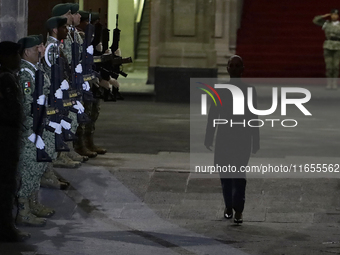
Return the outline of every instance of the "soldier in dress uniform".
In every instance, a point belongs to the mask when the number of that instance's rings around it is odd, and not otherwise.
[[[20,68],[20,57],[19,53],[20,45],[13,42],[5,41],[0,43],[0,120],[0,163],[1,167],[0,172],[0,242],[14,242],[23,241],[31,235],[20,231],[15,227],[12,212],[13,202],[16,195],[17,183],[16,179],[17,175],[17,169],[20,153],[23,118],[23,113],[22,98],[23,92],[19,84],[17,74]]]
[[[66,189],[69,185],[69,183],[68,182],[57,177],[55,173],[53,168],[53,164],[49,162],[47,165],[46,169],[44,172],[40,182],[40,186],[46,188],[60,189],[62,190]],[[49,156],[54,160],[55,160],[57,156],[57,152],[55,150],[55,143],[54,139],[55,139],[54,133],[48,132],[46,132],[47,136],[43,138],[47,147]],[[40,43],[38,46],[38,50],[42,57],[45,55],[45,51],[46,49],[43,40],[43,36],[41,35],[35,35],[38,39]],[[44,72],[44,81],[49,94],[50,88],[49,90],[51,83],[50,84],[50,79],[48,76],[45,72],[42,65],[38,65],[37,68]]]
[[[65,65],[70,65],[72,60],[72,49],[71,44],[72,46],[73,41],[71,33],[73,21],[75,17],[75,19],[81,15],[77,14],[80,6],[78,4],[66,3],[62,3],[64,4],[59,4],[53,7],[52,12],[52,16],[55,17],[61,16],[67,18],[67,22],[66,25],[68,29],[68,34],[67,32],[66,38],[60,39],[61,43],[60,46],[61,46],[60,50],[67,60],[67,64]],[[73,146],[73,142],[67,142],[68,147],[70,148],[70,152],[63,152],[59,153],[57,158],[54,164],[55,167],[70,168],[79,167],[83,161],[87,160],[89,158],[85,158],[74,152]],[[71,130],[74,134],[75,133],[78,125],[77,120],[77,113],[70,112],[68,117],[72,119]],[[80,16],[79,21],[80,23]]]
[[[93,139],[94,139],[95,125],[100,113],[100,99],[96,98],[91,102],[85,102],[84,105],[85,109],[85,113],[91,118],[91,122],[84,125],[80,125],[77,130],[78,139],[75,143],[75,150],[81,155],[86,155],[90,156],[92,154],[104,154],[108,151],[106,149],[95,145]],[[89,22],[89,13],[84,11],[80,11],[81,19],[81,23],[79,27],[80,31],[84,31]],[[92,13],[91,22],[93,24],[99,21],[99,13]],[[100,86],[109,89],[109,82],[102,79],[99,83]],[[100,52],[102,51],[102,44],[100,41],[98,45],[94,45],[96,49]]]
[[[339,9],[332,9],[330,14],[321,15],[317,16],[313,19],[313,23],[323,27],[321,28],[325,31],[326,39],[323,46],[324,50],[324,55],[326,66],[326,70],[327,84],[326,89],[337,89],[337,79],[339,76],[340,52],[340,30],[339,13]],[[324,20],[330,16],[331,20]]]
[[[20,54],[22,58],[21,63],[21,68],[19,74],[20,84],[24,92],[24,101],[23,99],[25,121],[24,122],[23,141],[24,145],[20,156],[19,167],[21,178],[21,186],[18,193],[18,209],[17,224],[31,226],[43,226],[47,223],[45,218],[50,217],[56,212],[52,209],[48,208],[38,202],[38,194],[40,186],[40,180],[47,167],[48,162],[37,162],[37,153],[36,146],[34,143],[35,139],[31,139],[32,134],[34,137],[33,125],[32,104],[34,99],[33,94],[36,88],[35,79],[35,73],[37,69],[36,65],[39,60],[39,45],[41,44],[41,40],[36,36],[28,36],[19,40],[18,42],[21,46]],[[38,138],[38,142],[43,144],[44,148],[49,155],[53,155],[54,151],[53,148],[54,146],[53,133],[49,132],[43,132],[43,136]],[[43,94],[41,96],[39,104],[44,105],[49,94],[49,83],[45,83],[43,89]]]
[[[57,16],[49,19],[46,24],[49,34],[47,38],[46,47],[46,51],[44,57],[44,69],[50,78],[51,76],[51,67],[53,63],[53,55],[57,44],[59,48],[60,56],[64,58],[66,65],[65,63],[66,70],[68,67],[67,60],[65,54],[63,53],[61,41],[66,39],[68,35],[68,30],[67,25],[68,17]],[[68,157],[65,152],[59,152],[56,160],[54,161],[53,166],[58,167],[73,168],[77,168],[82,164],[78,161],[74,161]],[[65,8],[67,11],[69,8],[69,4],[64,6],[62,5],[58,8]],[[73,16],[70,16],[71,21]]]

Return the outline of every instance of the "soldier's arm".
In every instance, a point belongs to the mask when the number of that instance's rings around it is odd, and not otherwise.
[[[313,23],[320,26],[323,26],[325,23],[326,22],[325,19],[326,18],[330,16],[330,14],[327,14],[323,15],[319,15],[315,17],[314,16]]]
[[[20,76],[19,83],[23,90],[24,94],[23,107],[23,111],[25,118],[25,122],[24,124],[27,129],[33,129],[33,122],[32,105],[33,101],[34,83],[33,79],[29,73],[27,72],[22,72]]]

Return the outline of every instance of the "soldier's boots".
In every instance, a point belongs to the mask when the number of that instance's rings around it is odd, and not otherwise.
[[[73,142],[71,141],[69,142],[67,142],[67,144],[70,149],[69,153],[68,151],[67,154],[67,155],[71,160],[80,162],[82,163],[89,160],[89,157],[87,156],[83,156],[75,152],[73,146]]]
[[[38,191],[34,191],[36,192],[32,192],[31,196],[29,198],[29,204],[31,211],[31,213],[40,218],[48,218],[54,215],[56,211],[43,205],[38,201]]]
[[[333,85],[333,79],[331,78],[327,78],[327,84],[326,89],[328,90],[332,89]]]
[[[62,168],[77,168],[81,166],[81,162],[77,161],[74,161],[67,156],[67,152],[60,152],[59,156],[57,158],[53,163],[53,167]]]
[[[46,219],[44,218],[40,218],[33,214],[31,211],[29,204],[29,198],[23,197],[19,197],[18,200],[18,213],[16,219],[16,224],[18,225],[36,227],[42,227],[46,225]]]
[[[93,151],[91,151],[88,147],[87,149],[86,143],[86,139],[84,134],[78,134],[78,138],[74,141],[74,151],[83,156],[86,156],[90,158],[93,158],[97,156],[97,152]]]
[[[86,142],[85,143],[87,148],[92,151],[96,152],[98,154],[104,154],[108,151],[106,149],[95,145],[93,139],[94,134],[92,133],[88,134],[85,135],[86,140],[85,140]]]
[[[70,184],[70,183],[65,180],[62,180],[57,177],[51,165],[49,165],[49,166],[44,173],[42,177],[40,182],[40,186],[46,188],[57,189],[64,190],[68,188]]]
[[[332,89],[336,90],[338,86],[337,85],[337,78],[334,78],[332,84]]]

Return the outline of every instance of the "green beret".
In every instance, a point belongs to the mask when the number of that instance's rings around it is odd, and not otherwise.
[[[99,19],[99,13],[97,12],[92,12],[91,15],[91,23],[94,22]]]
[[[14,55],[18,53],[21,46],[18,44],[14,42],[8,41],[2,41],[4,42],[0,42],[0,56],[7,56]]]
[[[68,3],[64,3],[62,4],[58,4],[53,7],[52,12],[52,16],[61,16],[65,14],[69,11],[71,10],[71,5]]]
[[[59,17],[53,17],[47,20],[46,23],[46,27],[47,29],[51,29],[58,28],[66,24],[67,23],[67,19],[66,17],[62,17],[58,16]]]
[[[40,43],[38,38],[34,36],[26,36],[28,37],[24,37],[19,40],[18,43],[19,44],[21,45],[21,50],[25,50],[24,49],[33,47],[39,45]]]
[[[69,3],[70,5],[71,14],[74,14],[78,12],[79,10],[79,4],[75,3]]]
[[[33,37],[37,38],[37,39],[39,43],[38,44],[44,43],[43,42],[43,35],[41,34],[39,35],[31,35],[28,37]]]
[[[90,19],[89,18],[89,12],[88,12],[81,10],[80,9],[79,13],[81,16],[81,21],[86,20]]]

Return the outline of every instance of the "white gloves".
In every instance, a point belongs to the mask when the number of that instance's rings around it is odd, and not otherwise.
[[[45,95],[40,95],[38,99],[37,100],[37,104],[41,105],[45,105],[45,97],[46,99]]]
[[[55,122],[50,121],[48,125],[55,129],[55,130],[54,132],[58,134],[61,134],[62,132],[62,128],[61,124],[59,124]]]
[[[83,90],[88,91],[90,90],[90,86],[88,81],[86,81],[82,84]]]
[[[87,49],[87,53],[90,53],[88,54],[93,55],[93,51],[94,51],[93,45],[90,45]]]
[[[104,51],[103,50],[102,42],[101,42],[96,46],[96,50],[100,52]]]
[[[111,77],[110,78],[109,82],[113,87],[118,88],[119,88],[119,84],[117,80]]]
[[[63,94],[61,89],[60,88],[54,93],[56,94],[54,94],[57,99],[62,99],[63,98]]]
[[[81,74],[83,72],[82,67],[82,65],[80,64],[78,64],[75,69],[75,72]]]
[[[99,84],[99,86],[100,86],[106,89],[110,89],[110,85],[109,82],[103,79],[102,79]]]
[[[114,52],[115,55],[121,57],[121,52],[119,48]]]
[[[61,124],[60,122],[61,127],[67,130],[70,130],[71,128],[71,124],[63,120],[61,120]]]
[[[33,143],[37,142],[36,143],[36,148],[40,149],[44,149],[45,145],[40,135],[39,137],[38,135],[37,140],[38,141],[34,141],[36,140],[36,135],[37,134],[33,133],[27,138]]]
[[[84,108],[82,104],[78,101],[76,101],[77,104],[72,107],[75,108],[77,111],[78,109],[78,114],[82,114],[84,112]]]
[[[60,87],[62,91],[63,90],[68,90],[69,88],[69,82],[68,84],[67,80],[63,80]]]

